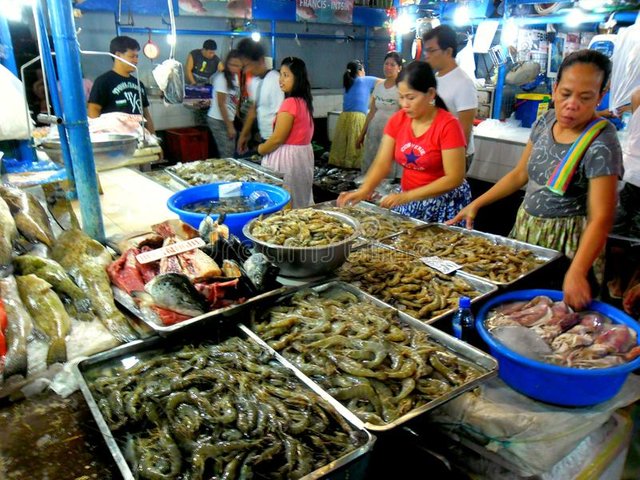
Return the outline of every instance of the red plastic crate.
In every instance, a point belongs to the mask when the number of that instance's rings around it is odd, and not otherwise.
[[[166,130],[165,139],[165,151],[167,159],[183,162],[205,159],[209,157],[209,148],[208,131],[203,129],[195,128],[180,128],[178,129],[170,129]]]

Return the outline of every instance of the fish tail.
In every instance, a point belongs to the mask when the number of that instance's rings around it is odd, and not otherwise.
[[[26,344],[17,349],[8,351],[5,356],[3,378],[7,379],[14,375],[21,375],[25,378],[27,377],[28,367],[28,362]]]
[[[118,340],[123,343],[126,343],[138,339],[137,335],[130,325],[127,319],[119,311],[104,319],[103,318],[103,323],[111,334]]]
[[[50,365],[54,363],[63,363],[67,361],[67,352],[65,339],[60,337],[56,337],[51,339],[49,349],[47,355],[47,365]]]

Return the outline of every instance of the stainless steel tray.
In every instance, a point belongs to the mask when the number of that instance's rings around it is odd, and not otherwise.
[[[232,305],[207,312],[203,314],[169,326],[165,326],[158,323],[159,319],[153,311],[147,308],[141,309],[137,306],[131,296],[112,284],[112,289],[115,301],[159,335],[164,336],[199,322],[206,324],[222,321],[255,305],[270,297],[279,295],[287,292],[291,287],[281,287],[263,293],[251,298],[240,304]]]
[[[417,219],[394,212],[388,209],[383,208],[369,202],[360,202],[353,207],[367,211],[373,215],[379,215],[382,217],[388,217],[409,222],[416,226],[426,225],[426,223]],[[379,238],[371,238],[364,235],[365,234],[359,236],[360,240],[353,246],[360,247],[370,242],[381,241],[385,239],[390,238],[399,233],[406,231],[406,229],[402,229]],[[323,210],[330,210],[338,208],[336,200],[331,200],[313,205],[312,208],[315,208]],[[346,211],[338,210],[342,213],[348,214]]]
[[[498,290],[498,287],[493,283],[481,277],[475,276],[457,269],[452,275],[466,282],[479,292],[479,295],[470,299],[472,304],[477,302],[489,296]],[[426,324],[431,324],[451,314],[456,309],[452,308],[436,316],[426,319],[418,319],[408,314],[404,313],[401,309],[394,305],[374,297],[376,301],[389,307],[397,310],[416,321]],[[358,251],[367,248],[381,248],[400,253],[407,254],[418,259],[420,257],[412,253],[401,250],[392,246],[377,242],[371,242],[356,248],[354,247],[353,251]],[[352,286],[359,288],[355,285]],[[345,282],[350,285],[352,284]]]
[[[216,341],[220,341],[211,333],[203,335],[199,329],[195,334],[199,334],[197,338],[193,338],[193,333],[189,336],[177,336],[170,338],[153,337],[145,340],[138,340],[90,357],[74,366],[74,373],[82,393],[105,441],[122,475],[124,480],[132,480],[136,478],[126,460],[122,449],[107,424],[89,387],[85,375],[90,370],[103,367],[118,361],[123,362],[134,359],[137,355],[151,351],[163,349],[171,349],[190,342]],[[287,362],[283,365],[290,369],[295,376],[303,383],[305,388],[309,388],[329,402],[354,428],[361,431],[366,441],[362,446],[301,478],[301,480],[310,480],[322,478],[328,474],[344,467],[348,469],[372,449],[376,439],[371,433],[364,429],[364,425],[359,419],[300,372]],[[247,335],[247,328],[235,328],[237,335],[255,341],[254,334]],[[263,347],[263,342],[257,342]],[[270,354],[273,349],[268,349]],[[276,360],[281,361],[277,356]]]
[[[379,307],[392,310],[397,313],[399,321],[408,325],[413,329],[425,331],[429,337],[462,359],[484,372],[481,376],[467,383],[453,389],[445,395],[437,398],[424,405],[409,412],[394,421],[381,426],[368,423],[364,423],[365,428],[372,431],[388,431],[442,404],[464,392],[474,388],[482,382],[497,375],[498,365],[496,359],[482,351],[464,342],[406,314],[352,285],[341,281],[329,281],[323,284],[312,287],[303,286],[291,291],[277,299],[272,305],[277,305],[284,302],[300,290],[309,288],[321,294],[334,289],[339,289],[355,294],[359,298],[369,301]],[[247,334],[253,338],[260,339],[260,343],[274,353],[277,358],[288,366],[295,368],[289,361],[270,347],[250,330]]]
[[[245,167],[255,172],[258,174],[268,178],[273,181],[277,185],[282,185],[283,181],[278,173],[252,163],[248,161],[231,158],[224,158],[224,160],[230,163]],[[179,184],[183,186],[183,188],[189,188],[193,186],[173,171],[173,167],[167,167],[164,171],[168,174]],[[205,162],[208,160],[199,160],[199,162]]]
[[[497,245],[502,245],[510,247],[516,250],[521,250],[526,249],[532,251],[536,258],[544,262],[529,271],[522,274],[508,282],[495,281],[488,278],[464,271],[464,265],[461,270],[467,275],[500,286],[509,286],[543,267],[562,256],[560,252],[555,250],[520,241],[502,236],[455,226],[452,226],[441,223],[425,223],[424,225],[418,226],[415,229],[424,229],[436,227],[470,236],[474,236],[486,239]],[[413,256],[419,257],[424,256],[411,251],[406,250],[393,246],[396,249]],[[384,239],[385,242],[393,241],[399,234]]]
[[[132,170],[157,184],[162,186],[174,192],[182,190],[185,188],[183,181],[177,181],[175,176],[171,174],[164,169],[150,172],[142,172],[136,169],[132,168]],[[152,175],[155,173],[161,173],[166,174],[169,178],[168,184],[158,181],[159,180]]]

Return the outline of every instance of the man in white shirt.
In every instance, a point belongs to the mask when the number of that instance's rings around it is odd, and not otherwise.
[[[252,104],[249,110],[239,137],[237,149],[238,153],[246,153],[253,123],[257,119],[259,132],[263,142],[272,135],[274,119],[284,99],[284,94],[280,87],[279,80],[280,76],[277,70],[270,70],[266,65],[264,48],[258,43],[249,38],[245,38],[238,43],[237,48],[244,63],[244,71],[253,75],[248,87],[248,91]]]
[[[423,48],[426,60],[436,73],[437,83],[437,93],[442,99],[451,113],[457,116],[461,123],[467,140],[467,167],[469,166],[474,150],[472,129],[478,106],[477,93],[473,81],[457,64],[455,58],[457,54],[457,34],[452,28],[446,25],[441,25],[425,33],[423,37]]]

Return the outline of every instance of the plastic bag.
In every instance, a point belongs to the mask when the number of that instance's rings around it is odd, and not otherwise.
[[[24,140],[30,138],[29,123],[31,120],[27,113],[27,107],[22,83],[13,73],[0,64],[0,90],[3,95],[3,104],[0,110],[0,140]]]
[[[630,59],[640,59],[640,14],[635,24],[619,32],[612,58],[611,58],[613,65],[611,78],[609,108],[610,112],[615,112],[621,107],[630,103],[632,93],[636,88],[640,86],[640,61],[627,61]]]
[[[476,68],[473,50],[471,37],[469,37],[465,46],[456,56],[456,61],[460,67],[471,79],[475,79],[475,70]]]
[[[164,94],[164,99],[166,103],[173,104],[179,104],[183,102],[184,96],[184,71],[181,63],[173,59],[167,59],[159,65],[153,70],[153,75],[156,82]]]
[[[577,444],[607,421],[615,410],[636,402],[640,397],[640,377],[631,373],[621,391],[609,401],[587,408],[567,408],[554,406],[535,401],[514,391],[497,378],[481,385],[476,391],[464,394],[448,402],[441,407],[432,411],[430,420],[446,430],[467,438],[500,456],[519,469],[521,475],[539,475],[546,472],[573,450]]]

